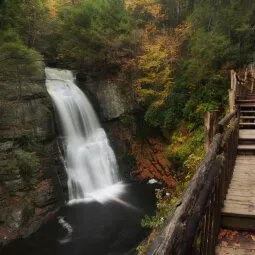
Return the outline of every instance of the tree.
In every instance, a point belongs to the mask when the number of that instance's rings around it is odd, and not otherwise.
[[[42,57],[39,53],[34,50],[30,49],[26,46],[24,44],[14,30],[8,30],[0,33],[0,74],[5,80],[9,80],[17,85],[18,91],[18,99],[21,99],[22,95],[22,86],[23,82],[30,80],[32,76],[33,77],[40,71],[42,70],[43,66],[42,61]]]
[[[35,48],[43,35],[45,31],[46,26],[49,13],[46,5],[45,0],[9,0],[5,2],[4,10],[4,23],[6,28],[15,28],[22,39],[28,47],[33,47]]]
[[[90,64],[101,62],[107,65],[115,64],[120,62],[120,59],[129,54],[129,49],[131,25],[131,18],[125,8],[124,1],[120,0],[110,0],[106,1],[102,0],[88,0],[80,3],[73,7],[66,7],[59,10],[59,16],[63,26],[62,27],[63,40],[60,47],[59,55],[68,62],[73,62],[75,67],[81,68]]]

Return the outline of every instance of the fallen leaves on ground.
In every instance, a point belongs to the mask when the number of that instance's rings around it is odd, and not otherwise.
[[[237,248],[243,246],[247,247],[250,245],[254,245],[255,247],[255,232],[234,231],[233,230],[225,229],[220,229],[219,235],[218,237],[219,245],[223,247],[235,247]]]

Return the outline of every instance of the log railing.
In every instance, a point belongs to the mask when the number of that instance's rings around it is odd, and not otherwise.
[[[248,94],[249,93],[255,93],[255,64],[250,64],[241,75],[236,72],[237,71],[231,70],[231,87],[229,91],[229,103],[230,111],[234,111],[235,107],[235,103],[236,99],[240,99],[245,98]]]
[[[177,205],[175,210],[166,221],[162,231],[154,240],[148,251],[147,255],[163,255],[167,254],[174,255],[185,255],[189,254],[214,255],[220,224],[220,213],[232,175],[236,156],[238,139],[239,121],[239,112],[236,110],[222,119],[218,124],[218,131],[214,138],[202,164],[191,181]]]

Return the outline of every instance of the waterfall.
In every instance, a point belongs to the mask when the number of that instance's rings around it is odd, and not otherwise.
[[[68,177],[68,183],[69,201],[79,201],[91,196],[96,193],[101,195],[105,193],[104,189],[115,190],[112,186],[119,181],[118,170],[115,156],[113,151],[109,144],[107,136],[104,130],[100,125],[95,112],[88,99],[80,89],[75,84],[75,78],[72,72],[67,70],[62,70],[50,68],[46,68],[46,87],[53,101],[60,120],[61,128],[63,132],[64,161],[66,170]]]

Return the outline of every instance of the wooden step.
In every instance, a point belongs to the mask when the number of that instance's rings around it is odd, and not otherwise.
[[[255,255],[255,249],[243,249],[239,247],[231,247],[217,246],[215,255]]]
[[[230,207],[223,211],[222,210],[221,219],[221,227],[237,230],[250,231],[255,231],[255,219],[253,216],[254,211],[249,214],[245,213],[244,209],[239,207],[240,208],[234,207]],[[235,213],[232,212],[235,211]]]
[[[240,119],[248,119],[255,120],[255,116],[240,116]],[[254,113],[255,113],[255,112],[254,111]]]
[[[248,103],[246,104],[240,104],[239,106],[242,108],[254,108],[255,106],[255,102],[254,104]]]
[[[249,122],[240,122],[239,124],[241,128],[253,128],[251,129],[255,128],[255,123],[251,122],[253,123]]]
[[[240,99],[236,100],[236,103],[239,104],[247,104],[245,103],[255,104],[255,99],[251,98],[249,99]]]
[[[242,115],[249,116],[253,116],[255,114],[255,110],[240,110],[240,114]]]
[[[241,155],[237,155],[232,178],[229,186],[221,213],[222,214],[221,221],[221,226],[232,229],[243,230],[255,231],[255,155],[247,155],[245,156]],[[247,154],[247,151],[251,151],[255,154],[255,144],[250,145],[238,145],[238,153],[243,152]],[[240,129],[240,135],[251,135],[247,131],[242,132]]]
[[[241,155],[255,155],[255,145],[253,144],[239,144],[237,150],[238,150],[238,154]]]
[[[249,144],[255,144],[255,129],[240,129],[239,132],[239,137],[238,142],[240,145]]]
[[[239,130],[239,139],[247,140],[251,139],[249,140],[255,140],[255,130],[247,129],[241,129],[243,130]]]

